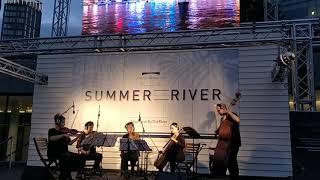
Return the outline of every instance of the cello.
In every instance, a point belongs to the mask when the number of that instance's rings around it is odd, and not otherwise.
[[[216,130],[216,134],[218,134],[218,141],[215,149],[213,159],[213,166],[211,170],[215,175],[225,175],[226,168],[228,163],[231,143],[232,132],[234,124],[234,122],[231,122],[227,116],[225,120],[221,119],[220,127]],[[239,101],[241,97],[241,93],[237,92],[235,97],[227,108],[228,109],[232,106],[233,106]]]
[[[168,155],[172,150],[172,148],[174,144],[174,142],[170,139],[165,145],[163,148],[164,150],[161,152],[160,150],[158,156],[154,163],[154,165],[157,169],[162,170],[166,165],[168,161]],[[175,133],[175,134],[171,136],[171,138],[175,138],[176,139],[179,135],[182,129],[177,133]]]

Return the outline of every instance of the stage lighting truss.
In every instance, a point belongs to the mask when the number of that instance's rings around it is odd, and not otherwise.
[[[27,55],[36,55],[82,53],[124,52],[139,51],[177,50],[188,49],[215,48],[238,47],[251,47],[271,44],[286,47],[292,47],[292,51],[296,57],[292,67],[292,84],[294,104],[295,110],[314,111],[316,106],[314,87],[313,58],[313,47],[320,44],[320,34],[319,19],[303,19],[299,20],[272,21],[241,24],[237,27],[219,28],[200,30],[169,32],[155,32],[139,34],[125,34],[103,35],[79,36],[66,37],[44,38],[5,40],[0,40],[0,56],[4,57],[8,56]],[[281,80],[285,71],[287,71],[287,67],[282,66],[278,66],[274,73],[276,79]],[[282,58],[283,62],[286,62],[286,58]]]
[[[0,57],[0,72],[1,72],[8,75],[24,80],[37,84],[42,85],[47,85],[48,83],[48,76],[45,75],[37,72],[31,69],[18,64],[4,58]]]

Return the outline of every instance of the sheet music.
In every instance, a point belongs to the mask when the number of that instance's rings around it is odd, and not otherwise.
[[[103,145],[105,147],[114,147],[117,141],[118,136],[114,135],[108,135],[107,133],[106,138]]]
[[[129,150],[133,151],[137,151],[139,150],[135,142],[133,142],[135,141],[129,138],[121,138],[120,141],[120,151],[127,151]]]
[[[134,140],[135,143],[140,151],[152,151],[152,149],[150,148],[145,140]]]
[[[93,134],[88,136],[81,142],[81,146],[90,145],[94,146],[98,146],[113,147],[115,145],[117,137],[108,135],[103,133],[95,133]]]
[[[152,149],[150,148],[145,140],[134,140],[127,138],[124,138],[120,139],[120,151],[129,151],[127,150],[136,151],[152,151]]]
[[[103,146],[104,143],[107,136],[106,134],[100,133],[95,133],[94,136],[93,140],[92,145],[97,146]]]

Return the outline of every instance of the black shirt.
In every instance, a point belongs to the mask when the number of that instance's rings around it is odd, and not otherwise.
[[[48,148],[47,153],[48,157],[58,158],[62,156],[66,153],[68,152],[68,145],[71,140],[69,139],[71,138],[62,138],[56,141],[50,141],[50,137],[53,136],[65,134],[60,131],[59,131],[54,128],[50,129],[49,128],[48,135]]]
[[[233,129],[232,138],[231,140],[233,145],[240,146],[241,146],[241,139],[239,127],[239,123],[235,122],[234,121]]]

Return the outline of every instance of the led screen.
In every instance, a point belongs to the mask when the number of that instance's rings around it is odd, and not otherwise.
[[[240,21],[240,4],[239,0],[84,0],[83,6],[82,35],[105,34],[139,33],[160,31],[167,32],[183,30],[200,29],[219,27],[224,27],[237,26]]]

